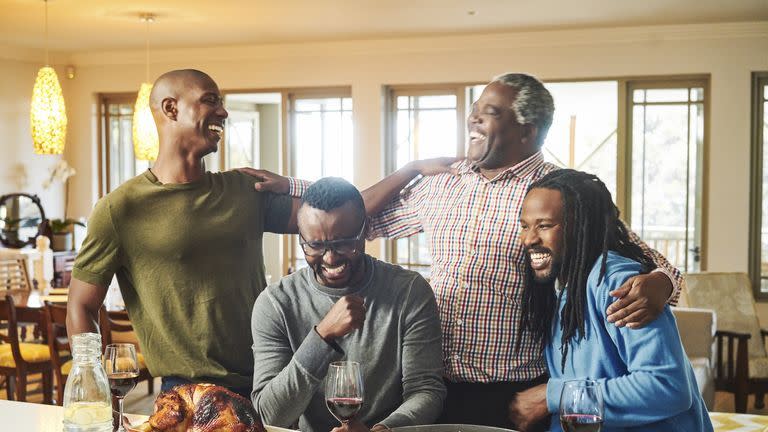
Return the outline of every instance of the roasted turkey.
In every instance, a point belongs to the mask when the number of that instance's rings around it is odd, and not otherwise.
[[[251,402],[241,396],[222,387],[210,384],[187,384],[177,386],[158,395],[154,405],[154,412],[146,423],[134,429],[143,432],[265,432],[263,425]]]

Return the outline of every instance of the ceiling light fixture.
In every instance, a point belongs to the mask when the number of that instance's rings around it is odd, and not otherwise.
[[[66,109],[62,91],[56,72],[49,64],[48,37],[48,0],[43,0],[45,4],[45,66],[38,71],[33,90],[30,115],[31,132],[35,154],[62,154],[65,146],[67,121]]]
[[[155,21],[155,15],[146,13],[139,16],[140,20],[146,24],[146,61],[145,80],[140,87],[134,109],[132,127],[135,159],[153,161],[157,159],[159,148],[159,140],[156,125],[152,116],[149,100],[150,95],[153,85],[149,79],[149,67],[150,63],[149,54],[149,24]]]

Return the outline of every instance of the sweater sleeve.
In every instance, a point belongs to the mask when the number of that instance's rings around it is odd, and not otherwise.
[[[619,265],[617,271],[612,272],[595,292],[597,309],[620,358],[627,369],[626,375],[608,379],[598,379],[604,401],[604,423],[606,427],[631,427],[659,421],[673,416],[690,408],[694,400],[693,386],[685,366],[686,358],[672,313],[668,305],[658,318],[642,329],[633,330],[617,327],[607,323],[606,309],[614,299],[607,293],[619,287],[629,278],[637,274],[636,263]],[[564,379],[550,379],[547,388],[547,401],[550,412],[557,413]],[[592,274],[588,283],[592,286],[597,283],[596,275]]]
[[[446,388],[442,379],[443,371],[441,332],[436,302],[432,289],[421,276],[417,276],[412,283],[403,318],[405,333],[403,339],[402,372],[403,402],[399,407],[380,423],[390,428],[433,423],[441,413],[446,395]]]
[[[295,423],[308,406],[313,396],[325,377],[329,363],[341,359],[344,353],[335,350],[320,337],[314,329],[309,332],[294,354],[287,337],[283,314],[267,288],[258,298],[253,308],[252,321],[254,368],[253,387],[251,395],[252,402],[265,424],[281,427],[289,427]]]

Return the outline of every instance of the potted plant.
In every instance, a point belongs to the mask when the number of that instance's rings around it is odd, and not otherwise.
[[[68,218],[66,219],[52,219],[50,222],[51,233],[53,234],[52,238],[51,249],[55,251],[68,251],[73,249],[73,234],[70,228],[74,225],[85,226],[83,223],[74,219]]]

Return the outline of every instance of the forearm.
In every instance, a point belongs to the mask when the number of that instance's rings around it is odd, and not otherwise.
[[[254,337],[254,356],[255,362],[253,403],[265,423],[281,427],[290,427],[307,408],[326,375],[328,364],[341,358],[342,354],[334,351],[312,330],[287,363],[268,345]]]
[[[390,428],[428,424],[433,424],[442,412],[445,394],[444,390],[442,391],[434,385],[429,385],[430,389],[425,389],[406,398],[400,406],[386,418],[380,422]]]
[[[690,408],[693,401],[695,386],[690,382],[687,361],[671,311],[667,307],[663,313],[646,327],[634,330],[609,325],[605,327],[616,349],[603,351],[604,356],[618,356],[612,362],[626,365],[627,372],[621,376],[598,379],[604,399],[606,426],[627,426],[647,424],[671,417]],[[550,412],[556,412],[563,380],[550,379],[547,390],[547,399]]]
[[[668,298],[668,303],[673,306],[676,305],[680,293],[680,289],[683,280],[682,273],[675,267],[660,253],[646,244],[640,237],[632,231],[628,229],[630,240],[641,248],[643,252],[652,258],[657,267],[656,272],[661,272],[668,277],[672,285],[671,292],[665,293]]]
[[[72,302],[68,302],[67,307],[66,325],[67,329],[67,333],[70,337],[76,334],[88,332],[95,333],[99,333],[98,318],[98,310],[94,311],[88,309],[85,305]]]
[[[92,284],[73,278],[70,285],[67,307],[67,314],[66,321],[67,333],[70,338],[76,334],[87,332],[96,333],[99,331],[98,318],[99,310],[104,301],[106,294],[106,288],[98,285]]]
[[[597,380],[603,396],[605,427],[631,427],[660,421],[674,416],[690,408],[693,400],[689,385],[685,381],[678,378],[676,373],[637,371],[617,378]],[[560,379],[550,379],[547,388],[547,401],[549,413],[556,413],[559,405],[559,399],[564,380]]]
[[[377,214],[382,211],[391,200],[400,193],[400,191],[408,185],[419,173],[411,162],[362,192],[362,194],[366,209],[366,213],[369,217]]]

